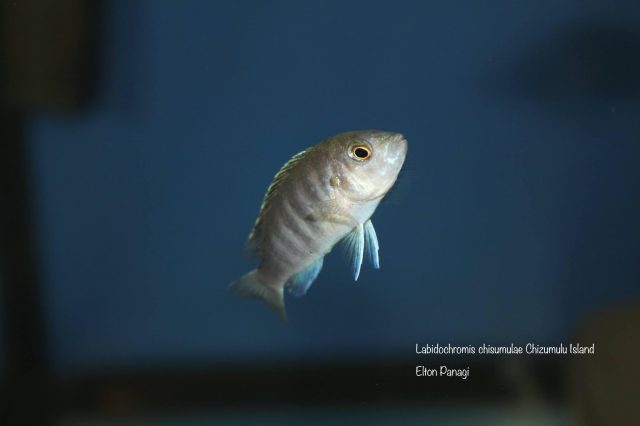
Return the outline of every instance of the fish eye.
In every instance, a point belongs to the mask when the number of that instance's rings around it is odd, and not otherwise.
[[[356,160],[361,161],[365,161],[369,159],[371,155],[371,150],[368,146],[364,145],[355,145],[350,148],[350,156]]]

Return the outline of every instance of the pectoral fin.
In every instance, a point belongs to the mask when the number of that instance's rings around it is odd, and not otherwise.
[[[357,282],[360,272],[365,250],[368,252],[369,259],[375,269],[379,269],[379,255],[378,257],[379,246],[375,230],[370,220],[363,224],[357,225],[350,233],[345,236],[344,241],[350,261],[354,278]]]
[[[350,233],[345,236],[344,240],[351,263],[354,279],[356,282],[359,276],[364,252],[365,241],[363,224],[358,224]]]
[[[379,250],[379,245],[376,233],[371,221],[372,220],[368,220],[364,225],[365,245],[366,250],[368,254],[369,259],[375,269],[380,269],[378,252]]]
[[[297,297],[301,297],[304,296],[318,275],[323,265],[323,256],[305,269],[290,277],[285,286],[291,294]]]

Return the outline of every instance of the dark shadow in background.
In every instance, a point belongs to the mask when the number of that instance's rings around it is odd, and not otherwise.
[[[32,226],[30,191],[26,170],[26,153],[24,148],[23,121],[19,113],[0,105],[0,138],[2,145],[0,152],[0,274],[3,309],[3,357],[6,363],[3,369],[2,385],[2,424],[48,424],[50,408],[47,401],[47,390],[50,378],[50,367],[47,361],[43,316],[38,278],[35,243]]]
[[[88,104],[97,92],[99,83],[98,74],[103,65],[100,61],[99,36],[102,32],[103,25],[99,18],[103,15],[100,3],[86,0],[64,0],[53,3],[43,0],[37,0],[28,2],[0,1],[4,41],[2,46],[4,83],[3,88],[5,99],[12,107],[32,112],[39,111],[57,112],[76,111]]]
[[[0,424],[52,424],[56,409],[51,399],[56,392],[48,356],[46,329],[44,322],[42,289],[39,281],[38,236],[34,224],[34,190],[30,180],[28,142],[25,135],[26,114],[38,111],[61,112],[77,111],[86,106],[97,92],[99,61],[98,36],[101,26],[99,22],[99,3],[86,0],[66,0],[55,2],[35,0],[28,2],[0,1],[0,275],[3,349],[2,408]]]
[[[638,101],[640,94],[640,31],[633,28],[626,28],[613,24],[581,22],[555,31],[536,43],[523,56],[516,51],[512,59],[504,57],[498,62],[504,64],[491,70],[488,78],[490,90],[505,96],[520,98],[546,108],[566,110],[577,104],[599,104],[603,102],[613,102]]]
[[[564,284],[561,306],[583,306],[584,310],[567,319],[569,324],[579,321],[612,338],[596,340],[596,356],[572,359],[572,366],[590,362],[591,373],[611,377],[616,369],[624,365],[625,374],[637,374],[638,367],[626,361],[624,351],[615,346],[625,331],[638,329],[639,324],[632,322],[607,329],[599,316],[604,313],[615,318],[626,312],[637,312],[639,301],[611,299],[611,287],[622,291],[639,285],[640,243],[640,177],[637,164],[640,157],[640,122],[637,118],[629,120],[629,113],[634,115],[640,100],[640,30],[599,23],[581,23],[556,31],[535,44],[525,55],[502,61],[503,65],[494,69],[489,78],[491,91],[501,96],[510,97],[544,110],[550,119],[566,122],[569,127],[577,122],[593,124],[594,137],[587,141],[568,142],[552,148],[532,142],[532,156],[538,157],[528,174],[536,177],[527,183],[534,199],[553,197],[559,205],[574,203],[581,207],[571,230],[566,231],[558,227],[558,232],[567,232],[573,241],[563,247],[561,277]],[[626,396],[637,391],[618,379],[590,380],[581,376],[569,389],[572,396],[579,395],[575,407],[581,418],[591,424],[616,424],[620,421],[593,411],[595,401],[600,411],[604,407],[632,425],[638,414],[619,409],[634,399]],[[558,212],[542,211],[540,220],[553,220]],[[609,385],[621,398],[604,397]],[[576,339],[582,337],[574,330],[570,332]],[[501,83],[493,77],[506,76]],[[543,157],[551,152],[555,158]],[[571,223],[565,217],[560,223]]]
[[[555,195],[560,203],[562,195],[575,198],[577,202],[585,206],[579,228],[575,232],[575,242],[565,254],[564,280],[567,284],[563,305],[575,304],[577,299],[590,299],[578,301],[579,305],[594,307],[614,300],[602,300],[606,295],[582,291],[585,287],[603,288],[595,285],[605,281],[615,288],[638,284],[631,277],[637,276],[640,259],[640,226],[635,218],[640,217],[640,178],[634,165],[640,157],[640,121],[632,134],[599,141],[557,147],[553,152],[560,157],[550,167],[566,166],[571,168],[573,158],[581,156],[580,149],[595,151],[611,156],[617,160],[575,165],[568,178],[582,181],[584,190],[579,193],[569,193],[578,185],[556,181]],[[514,58],[514,66],[505,73],[510,76],[502,87],[496,86],[499,93],[506,93],[539,106],[559,117],[578,114],[594,121],[615,119],[616,106],[640,102],[640,30],[601,23],[582,23],[554,32],[535,45],[525,56]],[[532,184],[531,191],[538,198],[552,190],[549,185]],[[614,247],[606,243],[616,234]],[[624,193],[618,188],[624,184]],[[533,170],[533,174],[546,172]],[[504,74],[504,70],[494,75]]]
[[[515,93],[525,97],[542,101],[592,100],[624,100],[637,99],[640,94],[640,33],[634,30],[605,26],[600,24],[590,25],[586,24],[563,30],[544,41],[521,61],[514,73],[513,89]]]

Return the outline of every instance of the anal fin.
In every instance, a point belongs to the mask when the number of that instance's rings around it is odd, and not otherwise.
[[[319,259],[313,262],[310,266],[290,277],[285,286],[292,295],[298,297],[304,296],[318,275],[323,265],[323,261],[324,257],[320,257]]]

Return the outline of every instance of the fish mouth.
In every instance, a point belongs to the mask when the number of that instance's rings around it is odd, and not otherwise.
[[[408,142],[401,134],[397,140],[398,141],[393,142],[393,145],[389,146],[388,151],[393,151],[393,157],[388,160],[390,164],[397,164],[398,173],[405,161],[408,150]]]

